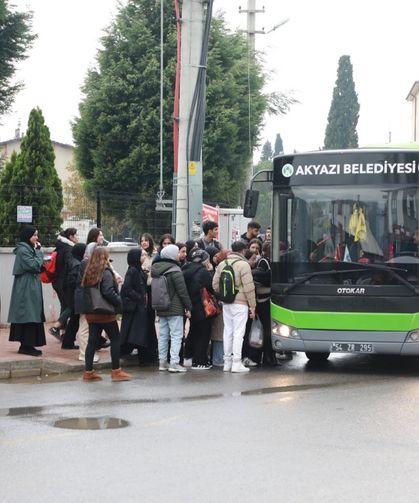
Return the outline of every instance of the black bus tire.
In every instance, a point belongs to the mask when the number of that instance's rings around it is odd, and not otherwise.
[[[328,352],[305,352],[306,356],[310,361],[315,362],[325,362],[328,358],[330,355],[330,353]]]

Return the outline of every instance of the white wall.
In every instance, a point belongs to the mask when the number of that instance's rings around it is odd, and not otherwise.
[[[14,260],[13,248],[0,248],[0,299],[1,303],[0,324],[6,324],[10,302],[11,293],[13,282],[13,277],[12,273]],[[59,303],[55,293],[50,284],[43,284],[44,311],[47,321],[55,321],[60,310]],[[113,266],[118,273],[124,276],[127,269],[127,260],[126,262],[127,251],[122,249],[113,249],[111,253],[111,257],[113,261]]]

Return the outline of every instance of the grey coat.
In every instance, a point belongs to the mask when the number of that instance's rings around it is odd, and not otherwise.
[[[169,309],[165,311],[158,310],[157,313],[160,317],[179,316],[183,316],[185,314],[185,310],[192,310],[192,304],[187,289],[182,271],[179,268],[179,271],[171,272],[167,274],[167,278],[169,293],[171,301],[171,305]],[[178,263],[170,260],[161,259],[161,260],[152,264],[152,276],[155,274],[160,275]]]
[[[36,250],[31,246],[24,242],[20,242],[14,251],[16,256],[13,269],[14,280],[12,289],[8,320],[9,323],[41,323],[45,321],[43,306],[43,300],[42,287],[39,275],[43,264],[43,254],[40,250]]]

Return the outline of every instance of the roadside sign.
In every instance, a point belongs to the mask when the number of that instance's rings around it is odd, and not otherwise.
[[[17,222],[26,223],[32,223],[32,206],[26,206],[18,205],[17,208]]]

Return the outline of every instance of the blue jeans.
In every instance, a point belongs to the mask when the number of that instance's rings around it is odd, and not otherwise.
[[[179,363],[179,355],[183,337],[183,332],[184,328],[183,321],[183,316],[170,316],[168,317],[160,317],[160,334],[158,343],[159,355],[159,359],[162,360],[167,361],[167,357],[169,344],[170,339],[170,359],[171,363]]]
[[[212,363],[215,365],[223,365],[224,361],[224,352],[223,341],[213,341],[215,340],[211,341],[212,349]]]

